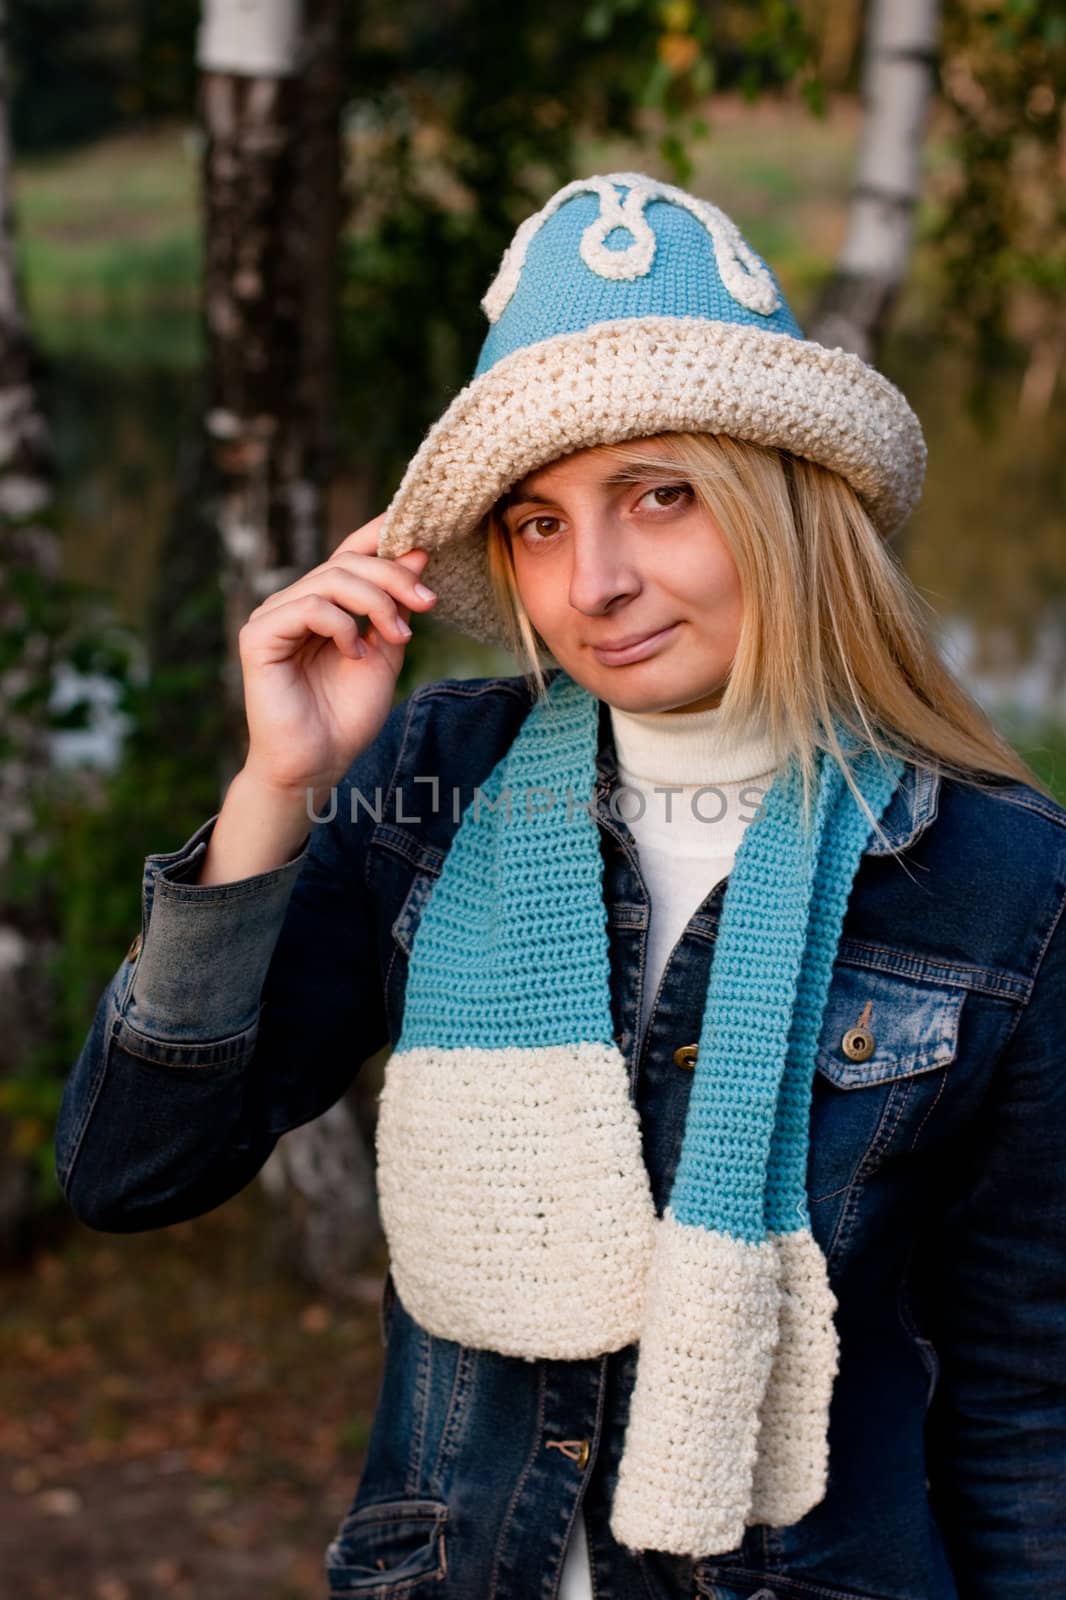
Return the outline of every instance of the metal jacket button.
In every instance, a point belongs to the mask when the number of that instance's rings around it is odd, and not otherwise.
[[[694,1070],[698,1054],[698,1044],[694,1043],[678,1047],[673,1054],[674,1063],[679,1067]]]
[[[868,1060],[874,1052],[876,1040],[873,1034],[868,1028],[856,1027],[846,1031],[842,1039],[842,1049],[849,1060],[860,1062]]]
[[[131,961],[135,960],[141,949],[142,945],[142,934],[138,932],[131,943],[127,951],[125,959]]]

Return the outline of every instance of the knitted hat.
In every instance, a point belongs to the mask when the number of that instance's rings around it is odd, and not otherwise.
[[[413,1319],[434,1335],[519,1358],[586,1359],[639,1341],[637,1370],[611,1514],[611,1529],[621,1543],[699,1557],[736,1548],[748,1523],[791,1524],[824,1497],[828,1467],[828,1414],[839,1355],[827,1265],[811,1230],[806,1184],[811,1090],[822,1017],[852,881],[871,830],[837,763],[821,753],[811,832],[801,825],[800,774],[794,761],[780,771],[741,841],[723,901],[676,1176],[662,1217],[655,1215],[628,1066],[613,1037],[608,936],[597,823],[588,808],[595,780],[599,701],[561,671],[468,806],[419,919],[411,951],[401,1034],[386,1064],[377,1131],[379,1199],[397,1293]],[[898,783],[903,763],[863,748],[851,770],[873,816],[879,819]]]
[[[424,438],[386,512],[377,553],[392,558],[417,545],[431,550],[422,579],[439,594],[434,614],[478,640],[507,645],[487,567],[482,519],[499,497],[530,472],[576,450],[667,432],[702,431],[782,448],[833,469],[852,486],[885,536],[905,520],[920,495],[927,453],[919,421],[898,388],[855,354],[805,339],[769,267],[724,213],[708,202],[642,174],[615,173],[571,181],[521,224],[482,303],[490,324],[474,374]]]

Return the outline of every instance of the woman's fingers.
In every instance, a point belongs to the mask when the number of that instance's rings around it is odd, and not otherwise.
[[[368,617],[384,639],[404,643],[411,634],[398,624],[405,623],[412,607],[422,611],[430,609],[437,597],[417,593],[418,576],[405,567],[375,558],[370,566],[366,559],[349,556],[313,571],[264,601],[252,614],[252,619],[267,617],[280,606],[304,595],[321,595],[355,613]]]
[[[309,594],[291,599],[273,608],[268,627],[263,618],[257,628],[254,612],[239,632],[243,648],[263,653],[268,660],[274,647],[280,646],[277,659],[284,660],[294,653],[293,647],[305,644],[310,636],[331,638],[342,653],[353,658],[365,656],[366,649],[359,637],[357,620],[345,609],[319,594]]]
[[[436,595],[420,584],[420,577],[430,553],[419,546],[393,559],[375,555],[385,512],[342,539],[328,560],[264,600],[249,616],[242,633],[245,643],[280,661],[295,654],[300,645],[315,636],[333,638],[339,650],[353,658],[366,654],[367,648],[377,648],[397,670],[411,633],[409,621],[412,610],[427,611],[436,603]],[[369,621],[361,641],[359,633],[359,617]]]
[[[428,558],[428,552],[412,550],[397,558],[367,557],[351,552],[336,552],[329,566],[338,566],[356,576],[387,587],[399,604],[421,608],[436,599],[435,593],[421,583],[421,575]]]
[[[430,603],[430,597],[417,592],[421,573],[428,558],[428,552],[414,550],[394,559],[365,555],[339,549],[328,561],[313,568],[292,583],[268,596],[257,609],[264,609],[287,597],[294,591],[335,570],[348,572],[385,588],[399,601],[414,606]]]
[[[323,600],[351,615],[354,620],[366,616],[384,640],[404,645],[410,637],[410,627],[402,617],[396,601],[380,586],[355,577],[339,568],[331,568],[304,581],[307,587],[296,585],[283,592],[280,598],[271,597],[249,620],[250,624],[268,633],[272,631],[275,613],[297,600]]]

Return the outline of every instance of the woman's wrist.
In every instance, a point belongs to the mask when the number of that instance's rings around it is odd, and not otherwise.
[[[215,823],[196,883],[201,886],[234,882],[276,869],[293,860],[305,846],[313,820],[306,787],[294,791],[278,790],[262,783],[245,767],[232,780]]]

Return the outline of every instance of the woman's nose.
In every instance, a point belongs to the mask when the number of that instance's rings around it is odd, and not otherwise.
[[[605,523],[575,528],[572,542],[573,558],[570,581],[569,598],[571,606],[585,614],[592,615],[602,613],[623,598],[627,598],[639,592],[640,581],[627,556],[624,535],[617,527]]]

